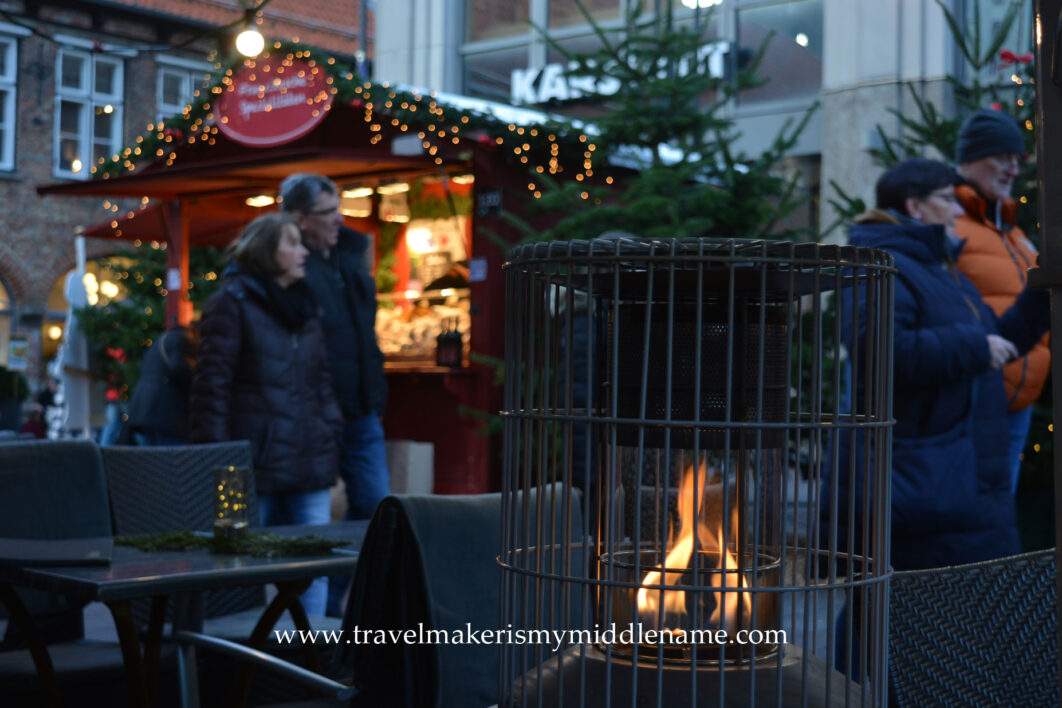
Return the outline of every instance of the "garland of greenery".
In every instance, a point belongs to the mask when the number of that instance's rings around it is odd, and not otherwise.
[[[565,148],[563,161],[574,168],[597,158],[587,136],[575,123],[549,118],[535,126],[516,126],[483,111],[456,108],[430,94],[401,90],[387,84],[367,81],[354,68],[319,50],[298,43],[277,41],[259,59],[280,55],[328,68],[335,100],[363,110],[366,122],[377,124],[387,123],[422,136],[424,141],[432,144],[430,153],[457,138],[471,138],[493,148],[508,144],[510,159],[540,173],[565,169],[560,165],[561,149]],[[217,61],[209,84],[200,89],[181,113],[152,125],[130,146],[110,159],[102,158],[91,169],[92,177],[105,179],[133,170],[142,162],[159,162],[170,166],[176,158],[175,147],[212,138],[219,130],[213,123],[212,103],[239,69],[256,61],[240,57],[227,62]]]
[[[148,535],[115,537],[115,543],[145,551],[160,552],[188,551],[206,549],[215,554],[242,554],[264,557],[279,555],[311,555],[325,553],[332,549],[347,546],[351,542],[324,538],[316,534],[297,537],[288,537],[265,531],[253,531],[241,536],[229,536],[219,537],[188,531],[178,531]]]

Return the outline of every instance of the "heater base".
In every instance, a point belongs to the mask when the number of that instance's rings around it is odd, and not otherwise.
[[[727,665],[721,672],[718,665],[697,665],[696,670],[696,699],[691,698],[692,666],[666,663],[660,669],[655,661],[638,663],[613,655],[609,666],[604,653],[596,647],[578,647],[571,648],[514,681],[510,700],[502,703],[513,708],[527,706],[567,705],[588,707],[626,705],[696,706],[700,708],[746,708],[753,705],[771,706],[775,705],[846,706],[846,689],[848,705],[861,705],[862,689],[818,658],[793,645],[784,645],[783,650],[779,695],[779,671],[777,655],[756,663],[753,696],[750,665],[746,664]],[[721,675],[725,675],[724,696],[720,694]]]

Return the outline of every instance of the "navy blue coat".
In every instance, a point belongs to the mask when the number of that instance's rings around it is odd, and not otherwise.
[[[330,257],[326,259],[311,247],[306,263],[306,282],[312,290],[319,309],[319,315],[327,346],[327,359],[335,394],[345,418],[352,419],[372,413],[383,415],[387,397],[387,387],[383,371],[383,357],[376,342],[375,323],[377,308],[375,283],[364,266],[365,236],[342,226],[338,244],[330,250]]]
[[[851,245],[885,250],[894,257],[897,270],[894,309],[894,384],[892,564],[897,569],[936,567],[1000,557],[1020,551],[1013,499],[1009,491],[1007,406],[1001,371],[990,369],[987,334],[998,334],[1012,341],[1022,353],[1028,350],[1048,328],[1049,310],[1046,293],[1026,291],[1005,315],[996,318],[971,282],[951,266],[962,244],[952,244],[941,226],[926,226],[916,222],[890,223],[856,223],[850,233]],[[905,499],[897,491],[919,486],[911,476],[925,470],[954,468],[955,444],[926,445],[926,438],[947,435],[958,428],[963,431],[962,447],[970,454],[970,468],[950,472],[958,476],[935,498],[921,500],[916,513],[902,507]],[[843,471],[852,445],[856,445],[856,460],[862,460],[863,436],[838,435],[839,457]],[[842,335],[850,352],[853,339],[849,297],[842,297]],[[842,472],[836,482],[842,499],[848,498],[848,475]],[[862,392],[857,382],[855,393],[856,411],[861,409]],[[963,504],[957,505],[944,495],[963,495]],[[916,470],[904,466],[915,456],[920,463]],[[842,536],[847,521],[842,503]],[[854,493],[862,495],[860,479]],[[865,335],[860,321],[858,336]]]

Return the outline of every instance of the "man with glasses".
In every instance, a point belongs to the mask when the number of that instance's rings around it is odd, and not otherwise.
[[[963,211],[956,224],[957,235],[966,241],[958,260],[958,267],[975,285],[990,308],[999,316],[1013,304],[1025,286],[1028,270],[1036,264],[1037,251],[1014,221],[1019,204],[1010,198],[1013,185],[1020,172],[1020,162],[1025,152],[1024,134],[1014,118],[1002,111],[985,109],[976,112],[967,118],[961,129],[956,146],[957,171],[963,182],[955,189]],[[1008,364],[1004,370],[1008,406],[1009,454],[1012,493],[1017,488],[1022,454],[1031,423],[1032,405],[1040,395],[1050,366],[1048,335],[1025,355]]]
[[[329,369],[335,394],[344,415],[343,437],[340,456],[340,474],[345,483],[348,503],[347,519],[370,519],[381,499],[390,493],[390,480],[381,421],[387,394],[382,357],[375,336],[376,288],[367,263],[368,237],[344,226],[338,190],[332,181],[320,175],[303,173],[290,176],[280,184],[281,209],[294,215],[309,253],[306,263],[306,279],[316,299],[325,336]],[[328,615],[342,615],[341,598],[350,578],[333,578],[329,590]]]

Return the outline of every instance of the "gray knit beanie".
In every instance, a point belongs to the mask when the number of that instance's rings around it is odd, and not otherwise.
[[[1021,155],[1025,153],[1025,144],[1022,132],[1015,119],[1001,110],[981,109],[969,116],[962,125],[956,145],[956,162],[960,164],[974,161],[987,156],[998,154],[1016,154]]]

